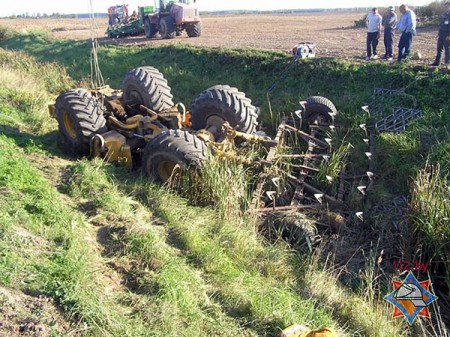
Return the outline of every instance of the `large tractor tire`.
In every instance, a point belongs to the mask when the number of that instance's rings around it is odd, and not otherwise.
[[[88,92],[83,89],[74,89],[59,95],[55,104],[56,114],[56,118],[58,122],[59,131],[63,146],[75,153],[81,155],[88,155],[90,148],[90,141],[93,135],[103,133],[107,131],[106,122],[104,115],[105,111],[98,101]]]
[[[143,158],[144,165],[143,166],[145,174],[154,178],[154,179],[165,183],[178,176],[186,169],[199,169],[206,157],[207,147],[204,142],[194,135],[186,131],[178,130],[169,130],[156,137],[153,141],[146,146]]]
[[[141,104],[157,112],[165,110],[174,106],[172,99],[171,89],[163,75],[155,68],[148,66],[133,69],[126,73],[122,85],[123,97],[126,102]]]
[[[199,22],[194,24],[186,26],[186,31],[188,36],[191,37],[200,37],[202,32],[202,26],[201,22]]]
[[[243,92],[238,91],[238,89],[227,85],[216,85],[202,92],[193,102],[191,108],[191,113],[192,129],[197,130],[203,129],[210,125],[212,121],[226,121],[233,127],[242,132],[248,133],[252,133],[256,131],[258,114],[257,116],[256,108],[251,104],[251,100],[245,96]]]
[[[159,32],[162,38],[165,39],[173,39],[176,35],[176,30],[175,19],[170,16],[166,16],[160,19],[159,29]]]
[[[326,125],[330,125],[333,123],[334,117],[337,113],[337,110],[333,103],[328,99],[324,97],[318,96],[312,96],[307,99],[305,105],[305,109],[303,113],[303,119],[307,121],[309,124]]]
[[[158,32],[158,28],[156,24],[152,24],[148,18],[144,20],[144,32],[146,37],[149,38],[153,38],[156,34]]]

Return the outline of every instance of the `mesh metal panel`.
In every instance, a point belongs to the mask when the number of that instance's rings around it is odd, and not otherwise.
[[[415,119],[420,117],[423,115],[423,111],[418,109],[410,109],[398,107],[393,108],[393,113],[382,119],[376,123],[376,127],[379,132],[397,132],[397,133],[405,131],[408,123]]]
[[[424,111],[416,109],[417,103],[416,99],[411,95],[405,93],[403,89],[396,89],[374,88],[372,96],[372,101],[369,107],[370,116],[377,119],[376,128],[378,132],[403,132],[411,121],[422,116]]]

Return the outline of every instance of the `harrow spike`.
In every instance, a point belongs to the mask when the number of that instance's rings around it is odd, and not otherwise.
[[[276,191],[266,191],[266,194],[271,201],[273,201],[275,196],[276,196],[277,192],[276,194]]]
[[[336,131],[336,127],[334,125],[330,125],[329,127],[332,132],[335,132]]]
[[[337,114],[338,113],[332,112],[328,112],[328,115],[334,119],[334,118]]]
[[[361,221],[364,221],[364,213],[362,212],[356,212],[355,214],[357,218]]]
[[[365,131],[367,131],[366,126],[366,124],[360,124],[359,127]]]
[[[324,155],[322,156],[325,161],[329,161],[330,157],[329,155]]]
[[[368,158],[370,161],[372,158],[372,153],[370,152],[365,152],[365,154]]]
[[[323,198],[324,194],[322,194],[316,193],[318,194],[314,194],[314,196],[321,205],[323,202]]]
[[[330,138],[325,138],[324,140],[330,145],[331,145],[333,140]]]
[[[366,106],[362,106],[361,109],[365,112],[369,113],[370,111],[369,112],[369,107],[367,104]]]
[[[279,188],[279,185],[280,177],[273,177],[275,178],[271,178],[273,179],[271,180],[274,185],[278,188]]]
[[[359,186],[357,186],[357,189],[362,193],[360,194],[366,195],[366,192],[367,186],[363,185]]]
[[[366,172],[366,173],[370,181],[373,181],[375,176],[375,174],[373,172],[369,171]]]
[[[326,178],[330,183],[334,180],[332,176],[326,175]]]
[[[369,144],[369,139],[365,138],[364,140],[363,138],[364,143]]]
[[[302,112],[304,112],[306,110],[306,106],[307,102],[305,101],[299,101],[299,104]]]

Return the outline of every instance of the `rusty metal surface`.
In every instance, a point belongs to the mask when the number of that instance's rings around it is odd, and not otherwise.
[[[324,119],[309,121],[310,125],[302,125],[302,129],[293,126],[286,123],[286,117],[278,129],[276,139],[282,146],[273,147],[265,160],[272,163],[269,170],[260,173],[251,209],[258,212],[281,211],[287,211],[317,208],[327,204],[341,205],[345,186],[341,184],[337,190],[340,194],[333,195],[321,190],[315,181],[315,177],[321,172],[321,162],[330,160],[332,140],[331,136],[336,130],[334,123],[334,118],[327,124],[319,124]],[[265,206],[257,208],[263,202]],[[279,183],[284,180],[284,185]]]

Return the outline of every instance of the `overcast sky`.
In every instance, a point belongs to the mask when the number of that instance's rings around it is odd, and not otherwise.
[[[364,7],[385,6],[393,5],[397,6],[404,2],[400,1],[382,0],[342,0],[338,1],[322,0],[309,1],[299,0],[205,0],[196,0],[200,10],[208,11],[219,10],[241,9],[258,10],[285,9],[328,8]],[[7,16],[12,14],[35,13],[45,13],[50,14],[55,12],[64,13],[88,13],[90,8],[90,0],[61,0],[57,1],[41,0],[18,0],[12,1],[0,0],[1,8],[0,13],[0,17]],[[94,12],[106,12],[109,6],[121,4],[125,3],[129,5],[130,10],[137,9],[138,5],[150,5],[154,3],[154,0],[132,0],[128,1],[110,0],[92,0]],[[430,0],[410,0],[409,5],[422,5],[430,3]]]

